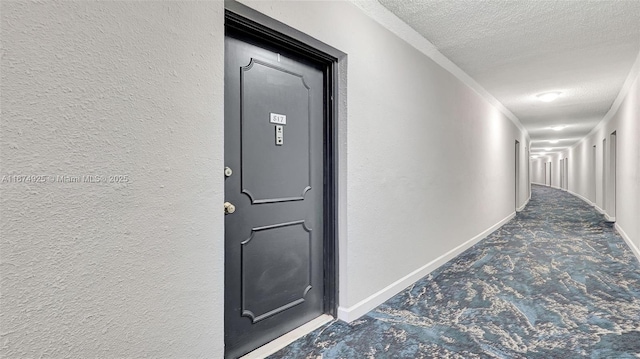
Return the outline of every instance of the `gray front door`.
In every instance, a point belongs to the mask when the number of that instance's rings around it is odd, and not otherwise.
[[[323,175],[324,75],[322,67],[266,45],[228,33],[225,42],[225,164],[230,170],[225,175],[225,200],[235,207],[235,211],[225,215],[225,358],[236,358],[321,315],[324,309],[323,244]]]

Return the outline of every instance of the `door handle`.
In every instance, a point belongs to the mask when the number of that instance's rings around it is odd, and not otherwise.
[[[235,212],[235,206],[229,202],[225,202],[224,205],[224,210],[225,214],[231,214]]]

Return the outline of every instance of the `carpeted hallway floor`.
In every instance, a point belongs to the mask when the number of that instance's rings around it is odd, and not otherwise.
[[[570,194],[542,186],[533,186],[532,198],[525,210],[514,219],[487,238],[361,318],[350,324],[334,321],[289,345],[268,358],[559,358],[640,358],[640,263],[625,243],[592,207]]]

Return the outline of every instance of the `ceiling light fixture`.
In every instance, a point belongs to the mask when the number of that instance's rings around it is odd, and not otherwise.
[[[560,131],[567,127],[568,126],[553,126],[555,127],[551,127],[549,128],[555,131]]]
[[[551,148],[545,148],[545,151],[550,151],[553,149]]]
[[[562,93],[560,92],[548,92],[544,93],[536,95],[536,96],[540,101],[547,102],[551,102],[557,99]]]
[[[552,144],[555,144],[559,142],[559,140],[549,140],[548,142]]]

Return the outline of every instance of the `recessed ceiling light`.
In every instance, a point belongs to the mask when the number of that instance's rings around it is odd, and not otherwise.
[[[538,94],[536,97],[541,101],[546,102],[550,102],[555,100],[563,93],[559,92],[545,92],[547,93]]]
[[[555,127],[551,127],[549,128],[555,131],[560,131],[567,127],[568,126],[553,126]]]
[[[559,142],[559,140],[549,140],[548,142],[552,144],[555,144]]]
[[[550,151],[553,149],[551,148],[545,148],[545,151]]]

